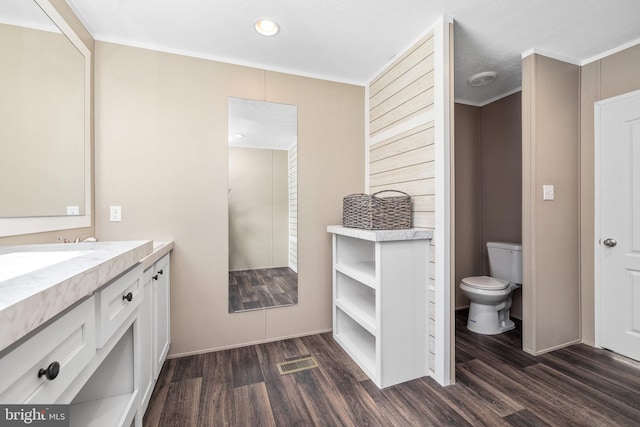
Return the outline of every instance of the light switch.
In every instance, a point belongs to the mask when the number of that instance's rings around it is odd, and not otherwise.
[[[546,200],[552,201],[550,200],[554,200],[554,185],[543,185],[543,200],[548,201]]]

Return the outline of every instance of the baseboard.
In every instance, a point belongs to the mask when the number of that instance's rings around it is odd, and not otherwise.
[[[253,341],[244,343],[230,345],[187,352],[172,354],[167,355],[167,359],[177,358],[195,355],[232,349],[267,343],[308,336],[311,336],[331,332],[332,328],[328,329],[285,336]]]

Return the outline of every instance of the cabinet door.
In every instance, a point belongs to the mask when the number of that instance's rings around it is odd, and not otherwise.
[[[139,324],[140,365],[141,369],[140,382],[140,389],[142,393],[141,408],[143,414],[150,398],[154,386],[153,353],[153,337],[154,333],[153,326],[152,307],[153,303],[152,296],[152,284],[153,268],[149,268],[144,272],[143,279],[143,298],[140,304],[138,320]]]
[[[154,342],[153,367],[154,379],[157,379],[169,349],[170,341],[170,255],[168,254],[154,264],[154,274],[152,278],[153,312]]]

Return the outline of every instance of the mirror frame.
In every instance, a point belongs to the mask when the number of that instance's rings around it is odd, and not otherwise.
[[[92,188],[91,151],[91,51],[85,45],[80,38],[66,21],[48,0],[33,0],[53,22],[84,57],[84,81],[85,89],[84,100],[85,104],[84,127],[84,180],[85,190],[84,215],[64,216],[23,217],[0,218],[0,237],[35,233],[68,229],[88,227],[92,226]]]

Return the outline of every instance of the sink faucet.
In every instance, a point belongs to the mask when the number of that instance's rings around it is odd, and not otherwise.
[[[95,237],[89,237],[83,238],[84,236],[79,235],[74,239],[74,243],[85,242],[96,242],[99,240]]]

